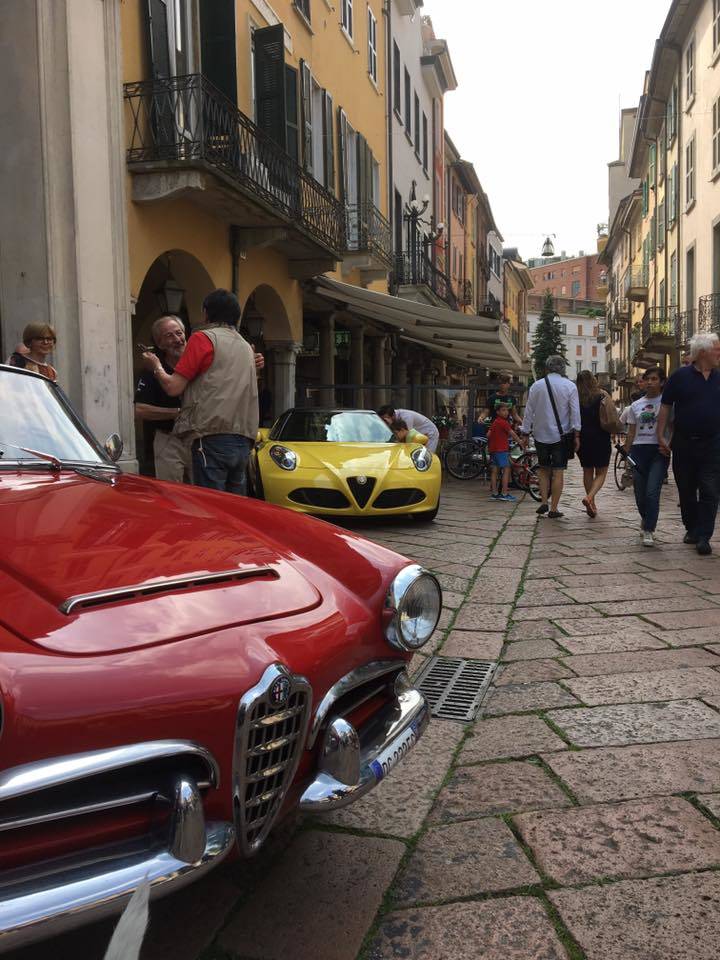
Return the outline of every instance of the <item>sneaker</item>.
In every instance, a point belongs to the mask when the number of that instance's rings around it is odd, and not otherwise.
[[[553,519],[558,519],[564,516],[563,512],[550,510],[547,515],[548,518]]]
[[[537,515],[541,515],[545,514],[549,511],[549,507],[547,503],[543,504],[542,504],[537,508],[536,513]]]
[[[505,502],[517,502],[517,498],[509,493],[504,495],[500,495],[498,499],[499,499]]]
[[[648,547],[653,547],[655,544],[653,533],[649,531],[643,531],[642,540],[643,546]]]
[[[697,553],[702,556],[706,556],[712,554],[712,548],[708,540],[699,539],[697,543]]]
[[[502,499],[502,495],[497,493],[493,493],[489,495],[488,499],[491,500],[496,501]]]
[[[694,534],[687,532],[683,539],[683,543],[686,544],[694,545],[698,544],[698,537]]]

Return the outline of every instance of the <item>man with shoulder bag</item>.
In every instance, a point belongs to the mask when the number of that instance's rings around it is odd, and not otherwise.
[[[562,356],[554,355],[546,359],[546,376],[533,384],[530,389],[521,431],[525,438],[533,432],[538,459],[538,468],[541,502],[537,512],[541,516],[545,514],[552,520],[563,516],[558,508],[564,485],[564,474],[569,460],[573,458],[579,448],[581,424],[578,394],[574,384],[565,377],[566,360]]]

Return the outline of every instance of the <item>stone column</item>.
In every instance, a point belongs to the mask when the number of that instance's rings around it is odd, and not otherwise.
[[[351,327],[351,345],[350,368],[350,377],[351,383],[357,386],[353,400],[353,404],[356,408],[360,408],[364,407],[364,391],[362,387],[364,380],[364,327],[360,322]]]
[[[320,401],[322,405],[331,408],[335,406],[336,402],[334,389],[330,389],[329,385],[335,385],[335,314],[330,314],[320,318],[320,374],[321,384],[327,388],[320,391]]]
[[[386,363],[386,357],[385,357],[387,341],[387,336],[382,335],[373,337],[373,383],[374,387],[373,396],[373,405],[377,408],[386,403],[387,390],[385,388],[387,382]]]
[[[393,364],[394,371],[393,376],[393,381],[400,389],[396,398],[396,405],[402,407],[407,408],[409,404],[409,392],[407,388],[408,380],[408,364],[407,357],[404,352],[404,348],[400,347]]]
[[[303,345],[292,341],[266,341],[267,348],[273,351],[272,363],[273,381],[273,417],[278,417],[285,411],[296,406],[296,367],[297,355]]]

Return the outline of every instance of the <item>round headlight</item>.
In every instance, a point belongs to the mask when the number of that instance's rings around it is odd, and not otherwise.
[[[417,470],[421,472],[426,472],[432,464],[432,453],[424,447],[419,447],[412,451],[411,458]]]
[[[275,463],[284,470],[291,471],[296,469],[298,461],[297,454],[293,451],[281,445],[276,444],[271,447],[269,454]]]
[[[436,628],[442,609],[442,591],[436,578],[422,569],[419,565],[410,565],[402,570],[396,577],[391,585],[387,595],[386,606],[394,612],[386,631],[386,636],[391,645],[402,650],[415,651],[426,644]]]

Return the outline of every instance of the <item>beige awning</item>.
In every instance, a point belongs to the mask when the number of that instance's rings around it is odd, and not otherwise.
[[[490,318],[463,314],[444,307],[438,307],[376,292],[321,276],[313,279],[312,283],[317,295],[354,315],[391,326],[406,340],[422,346],[439,355],[467,366],[505,367],[513,368],[516,373],[526,372],[526,367],[501,322]]]

